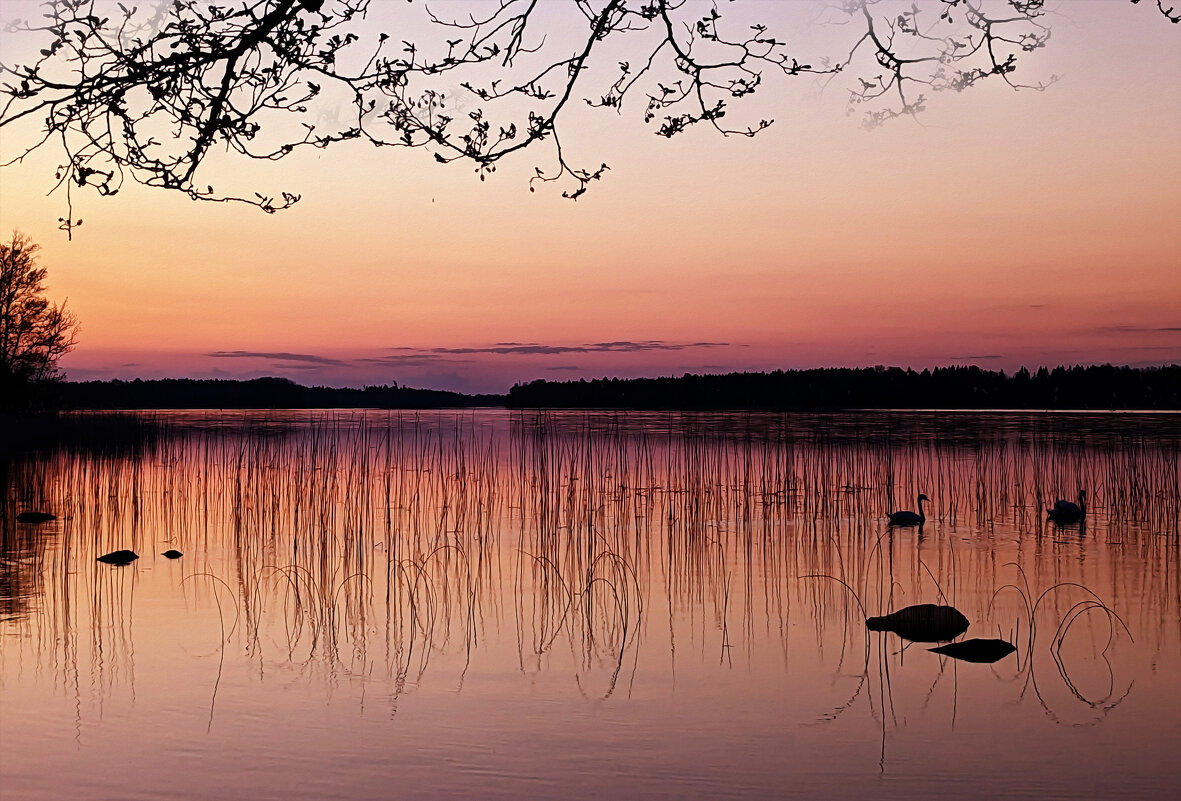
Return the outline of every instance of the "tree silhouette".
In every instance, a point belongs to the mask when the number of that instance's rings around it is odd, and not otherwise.
[[[1015,80],[1018,59],[1047,45],[1044,0],[838,0],[831,10],[849,42],[838,54],[813,58],[796,57],[762,24],[731,20],[733,8],[681,0],[499,0],[491,4],[440,4],[450,17],[413,2],[383,5],[402,30],[414,30],[412,12],[422,9],[431,34],[413,41],[366,25],[371,0],[239,0],[224,5],[196,0],[163,1],[143,10],[107,0],[50,0],[41,19],[10,24],[9,32],[38,38],[40,54],[25,64],[2,67],[0,129],[26,119],[43,122],[41,130],[9,164],[43,147],[56,148],[63,158],[55,186],[66,189],[67,216],[60,221],[67,233],[82,221],[74,219],[70,192],[80,186],[111,196],[128,180],[182,192],[197,200],[248,202],[272,213],[300,199],[291,191],[244,196],[219,191],[202,179],[200,168],[214,148],[253,159],[279,160],[298,150],[360,139],[379,147],[427,147],[441,163],[468,159],[483,179],[504,157],[545,142],[551,166],[537,167],[529,184],[561,180],[566,197],[577,198],[608,166],[578,166],[564,152],[559,123],[573,102],[619,112],[635,94],[654,133],[669,138],[702,124],[724,135],[752,136],[772,124],[767,118],[731,124],[730,104],[760,89],[766,74],[853,75],[848,98],[869,128],[923,110],[930,92],[967,89],[991,78],[1040,91],[1056,78],[1026,85]],[[316,106],[341,102],[351,110],[344,124],[327,124]],[[1176,23],[1181,16],[1158,0],[1159,11]]]
[[[10,243],[0,243],[0,400],[0,406],[16,406],[28,401],[36,387],[60,376],[57,365],[59,358],[74,348],[79,325],[74,315],[66,309],[64,301],[59,307],[44,298],[47,269],[38,265],[37,254],[40,247],[18,232],[14,232]]]

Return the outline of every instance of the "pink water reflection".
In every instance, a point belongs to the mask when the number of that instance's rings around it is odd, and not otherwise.
[[[535,417],[492,411],[460,414],[323,413],[171,415],[122,448],[71,445],[8,462],[0,639],[0,784],[12,798],[233,798],[810,797],[1165,797],[1181,780],[1174,754],[1179,714],[1178,422],[1166,416],[922,415],[853,416],[564,414]],[[971,621],[967,637],[1002,637],[1018,645],[1017,653],[993,665],[959,663],[864,628],[862,608],[870,615],[915,603],[953,603]],[[1085,485],[1092,503],[1085,526],[1059,528],[1044,522],[1045,503]],[[885,512],[910,505],[920,490],[933,497],[923,529],[886,529]],[[50,508],[60,519],[38,528],[14,523],[16,510]],[[97,554],[132,547],[141,557],[125,569],[95,563]],[[1054,584],[1031,619],[1027,606]],[[176,562],[158,555],[169,547],[185,552]]]

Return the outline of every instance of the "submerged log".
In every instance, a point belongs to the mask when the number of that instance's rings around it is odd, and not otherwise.
[[[174,549],[170,549],[162,553],[162,555],[169,559],[177,559],[184,555],[183,553]]]
[[[120,566],[126,565],[138,559],[138,554],[131,550],[124,549],[111,552],[103,555],[97,558],[98,561],[108,564]]]
[[[975,663],[994,663],[1005,657],[1017,649],[1014,645],[1006,641],[998,639],[972,639],[928,649],[931,651],[958,660]]]
[[[907,607],[884,616],[870,618],[866,620],[866,627],[873,631],[890,631],[905,639],[918,642],[941,642],[951,640],[965,632],[969,626],[967,618],[954,607],[930,604],[922,604]]]
[[[50,521],[56,519],[55,515],[47,512],[35,511],[26,511],[18,514],[16,518],[18,522],[35,524]]]

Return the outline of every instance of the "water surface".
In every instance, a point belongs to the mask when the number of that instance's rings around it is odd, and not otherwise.
[[[1165,798],[1181,787],[1181,623],[1179,465],[1181,418],[1175,415],[868,413],[855,415],[477,412],[164,413],[133,418],[70,417],[59,440],[0,460],[4,494],[0,581],[0,792],[3,799],[320,798],[948,798]],[[992,665],[957,661],[864,625],[865,618],[920,603],[955,605],[970,621],[965,636],[1011,641],[1017,651]],[[1087,490],[1085,522],[1062,527],[1046,521],[1045,506]],[[888,528],[886,512],[914,506],[920,491],[932,497],[922,528]],[[141,556],[125,568],[98,563],[95,557],[127,547]],[[15,522],[28,508],[52,511],[59,519],[38,526]]]

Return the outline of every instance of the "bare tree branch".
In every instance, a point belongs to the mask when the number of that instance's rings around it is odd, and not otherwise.
[[[852,45],[840,59],[797,57],[763,24],[737,25],[716,1],[680,0],[503,0],[448,17],[424,8],[424,22],[441,35],[416,42],[372,30],[370,0],[239,0],[232,4],[177,0],[144,11],[108,0],[48,0],[40,22],[16,21],[8,32],[44,44],[37,59],[14,66],[0,65],[0,129],[38,121],[42,127],[7,164],[49,147],[63,154],[54,189],[65,189],[67,213],[59,222],[69,234],[81,221],[73,218],[72,191],[81,187],[112,196],[128,181],[178,191],[196,200],[249,203],[271,213],[298,202],[299,194],[221,192],[200,178],[212,152],[275,162],[299,150],[359,139],[380,147],[425,147],[441,162],[470,161],[482,179],[505,157],[547,143],[557,167],[535,170],[532,181],[565,183],[564,197],[578,198],[608,167],[584,168],[569,162],[557,134],[573,99],[621,113],[628,96],[639,91],[647,102],[642,117],[660,137],[673,137],[701,123],[724,135],[752,136],[772,125],[769,119],[730,124],[731,104],[755,94],[768,76],[851,76],[849,102],[869,128],[924,110],[930,92],[962,91],[994,77],[1017,89],[1043,90],[1058,78],[1024,82],[1015,78],[1019,59],[1046,46],[1050,36],[1041,0],[839,0],[836,10],[850,26]],[[343,122],[330,120],[322,108],[341,101],[351,110]],[[579,27],[554,31],[550,14],[571,13]],[[1181,16],[1158,0],[1160,12],[1175,23]]]

